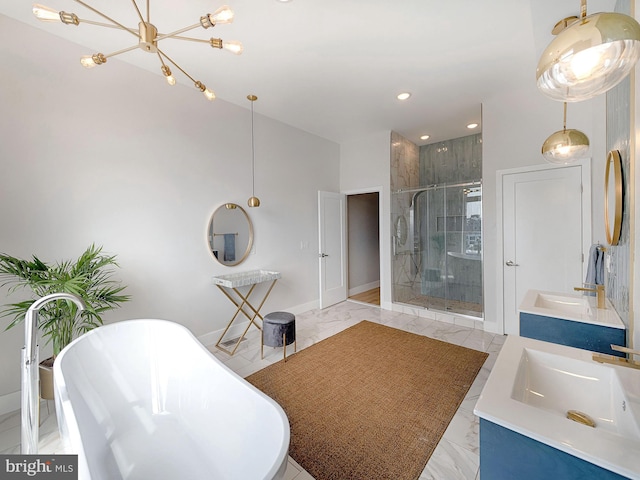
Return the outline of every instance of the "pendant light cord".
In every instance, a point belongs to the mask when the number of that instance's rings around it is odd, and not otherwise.
[[[564,111],[563,116],[563,131],[567,132],[566,131],[566,127],[567,109],[567,102],[563,102],[563,107]]]
[[[255,196],[255,159],[254,136],[254,101],[251,101],[251,125],[252,147],[252,196]]]
[[[581,8],[580,19],[582,19],[586,17],[587,13],[587,1],[585,0],[581,0]]]

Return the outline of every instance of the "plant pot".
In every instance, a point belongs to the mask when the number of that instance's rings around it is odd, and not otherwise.
[[[40,393],[40,398],[47,400],[54,400],[53,373],[53,364],[54,360],[52,356],[50,358],[43,360],[39,365]]]

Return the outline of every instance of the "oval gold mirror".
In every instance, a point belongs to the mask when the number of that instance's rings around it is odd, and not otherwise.
[[[250,219],[244,209],[238,205],[233,203],[226,203],[215,210],[210,219],[207,230],[207,243],[209,250],[215,259],[224,266],[234,266],[243,262],[247,257],[251,251],[253,240],[253,227]]]
[[[609,244],[613,246],[618,244],[620,237],[622,220],[623,198],[622,162],[619,150],[612,150],[608,153],[605,174],[605,199],[605,207],[604,211],[606,239]]]

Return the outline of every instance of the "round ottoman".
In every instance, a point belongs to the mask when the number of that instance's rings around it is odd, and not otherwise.
[[[261,358],[263,358],[264,345],[275,347],[283,347],[284,360],[286,361],[286,346],[294,342],[294,352],[297,351],[295,323],[295,315],[288,312],[272,312],[263,317],[261,348]]]

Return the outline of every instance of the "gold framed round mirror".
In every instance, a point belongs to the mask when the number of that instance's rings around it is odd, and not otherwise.
[[[207,244],[209,251],[218,262],[226,266],[234,266],[243,262],[250,253],[253,242],[253,228],[251,220],[244,209],[235,203],[225,203],[216,209],[211,216],[207,229]]]
[[[623,193],[622,162],[619,150],[611,150],[608,154],[606,163],[604,191],[605,191],[604,200],[604,212],[606,239],[609,245],[615,246],[619,242],[621,231],[623,203]]]

